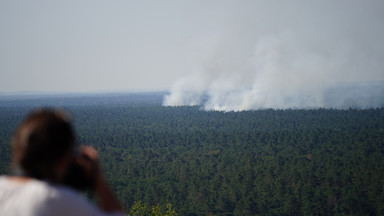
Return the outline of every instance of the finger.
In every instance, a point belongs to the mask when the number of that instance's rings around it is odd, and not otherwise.
[[[80,149],[80,154],[82,154],[89,157],[89,158],[93,160],[97,160],[98,158],[98,154],[95,148],[91,146],[81,146]]]

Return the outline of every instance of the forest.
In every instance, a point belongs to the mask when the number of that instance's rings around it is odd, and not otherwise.
[[[96,146],[100,154],[101,162],[111,185],[127,210],[137,201],[151,205],[165,205],[169,202],[179,215],[380,215],[384,215],[384,108],[339,110],[335,109],[297,109],[278,110],[270,109],[236,112],[203,111],[199,106],[165,107],[161,105],[162,94],[119,94],[113,95],[50,97],[28,99],[23,97],[16,99],[0,98],[0,175],[8,174],[11,157],[10,139],[14,130],[26,114],[37,107],[46,106],[64,109],[72,115],[78,143]]]

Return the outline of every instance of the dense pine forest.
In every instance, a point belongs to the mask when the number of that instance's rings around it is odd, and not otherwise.
[[[29,111],[41,106],[59,107],[72,114],[79,144],[89,144],[95,146],[100,153],[103,167],[114,190],[128,210],[137,200],[151,205],[171,203],[180,215],[384,215],[384,108],[338,110],[330,109],[276,110],[271,109],[237,112],[202,111],[198,106],[165,107],[161,105],[162,94],[117,94],[119,95],[78,96],[31,98],[20,97],[15,99],[8,97],[0,98],[0,175],[9,173],[9,164],[11,159],[10,138],[16,126]]]

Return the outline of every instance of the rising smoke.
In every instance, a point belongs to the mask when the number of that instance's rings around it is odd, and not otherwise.
[[[236,111],[269,108],[305,108],[332,107],[336,108],[359,107],[375,107],[384,105],[384,42],[384,28],[382,24],[384,17],[384,1],[339,0],[335,1],[297,1],[236,1],[216,4],[225,8],[221,15],[226,18],[214,32],[215,38],[208,43],[212,49],[201,49],[210,54],[200,63],[200,69],[189,75],[175,82],[163,102],[165,106],[199,105],[206,110]],[[211,16],[217,15],[213,5]]]

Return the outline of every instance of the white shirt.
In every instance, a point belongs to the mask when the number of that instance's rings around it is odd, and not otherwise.
[[[3,216],[85,216],[90,215],[95,216],[116,215],[125,215],[120,212],[112,214],[105,213],[94,206],[88,201],[73,190],[67,187],[51,184],[43,181],[35,180],[30,180],[26,182],[17,182],[8,180],[6,176],[0,176],[0,215]]]

